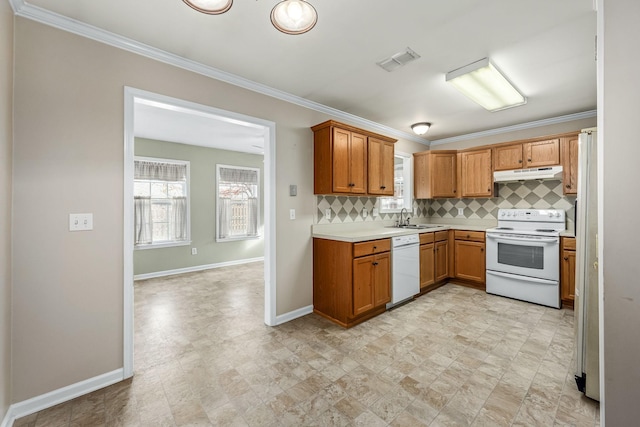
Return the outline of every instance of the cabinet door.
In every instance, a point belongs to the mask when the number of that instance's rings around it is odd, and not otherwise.
[[[352,312],[354,316],[364,313],[374,307],[374,268],[375,256],[365,256],[367,257],[355,258],[353,261],[353,295],[352,299],[353,303]]]
[[[387,252],[376,256],[373,265],[374,287],[374,303],[375,307],[383,305],[391,301],[391,274],[390,253]]]
[[[494,148],[494,170],[498,171],[503,170],[521,169],[523,165],[523,149],[522,144],[516,144],[512,145],[502,146]]]
[[[492,149],[479,150],[461,153],[461,197],[490,197],[494,194],[492,190],[493,184],[493,178],[491,168],[491,161]]]
[[[481,283],[485,283],[485,243],[461,240],[455,240],[455,277]]]
[[[562,138],[561,144],[562,152],[563,174],[563,191],[565,195],[577,194],[578,157],[578,135],[570,137]]]
[[[435,254],[434,243],[420,245],[420,285],[421,289],[422,289],[434,283],[435,283]]]
[[[382,181],[381,183],[382,195],[389,196],[394,196],[395,166],[395,144],[391,142],[385,141],[382,147],[382,162],[381,171]]]
[[[391,142],[384,141],[369,137],[368,144],[368,194],[385,195],[393,196],[394,192],[394,144]]]
[[[524,160],[524,167],[529,168],[547,166],[560,165],[560,152],[559,139],[554,139],[552,140],[538,141],[523,144]]]
[[[419,153],[414,153],[413,157],[414,161],[414,197],[417,199],[426,199],[430,197],[429,178],[429,154],[424,152]]]
[[[347,193],[351,192],[351,182],[349,170],[350,160],[351,132],[337,128],[333,128],[333,135],[332,151],[333,161],[333,192],[340,193]]]
[[[350,161],[349,165],[350,171],[351,189],[351,193],[365,194],[367,189],[367,137],[356,133],[351,133],[351,138]]]
[[[563,250],[563,255],[561,267],[561,298],[563,302],[568,301],[571,306],[575,297],[575,280],[576,258],[576,252],[574,251]]]
[[[457,153],[439,153],[435,152],[431,154],[430,171],[431,198],[450,198],[457,197],[456,176]]]
[[[448,241],[440,241],[435,243],[435,281],[438,282],[447,278],[448,276],[448,246]]]

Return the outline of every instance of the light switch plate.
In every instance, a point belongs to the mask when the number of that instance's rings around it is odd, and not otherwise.
[[[290,209],[290,219],[293,220],[296,218],[296,214],[295,209]]]
[[[297,196],[297,185],[290,185],[290,196]]]
[[[69,214],[69,231],[87,231],[93,229],[93,213],[83,213],[81,214]]]

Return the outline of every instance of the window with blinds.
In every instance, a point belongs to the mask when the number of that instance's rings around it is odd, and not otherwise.
[[[246,239],[259,237],[259,180],[260,170],[256,168],[242,167],[223,165],[217,165],[217,226],[216,241],[224,241]]]

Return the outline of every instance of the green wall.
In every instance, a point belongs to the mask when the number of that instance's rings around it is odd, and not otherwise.
[[[264,217],[264,177],[263,156],[231,151],[139,138],[135,138],[135,155],[140,156],[184,160],[190,161],[190,194],[191,230],[192,245],[152,249],[134,250],[134,274],[138,275],[260,257],[264,257],[264,235],[263,231]],[[260,169],[260,238],[256,239],[216,243],[216,164],[253,167]],[[198,255],[191,255],[191,248],[197,248]]]

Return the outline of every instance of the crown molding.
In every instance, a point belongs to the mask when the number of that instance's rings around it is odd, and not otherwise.
[[[577,113],[539,120],[515,125],[498,128],[446,138],[431,141],[429,146],[435,146],[455,142],[500,134],[510,132],[545,126],[588,118],[597,117],[597,110],[590,110],[583,112]]]
[[[121,49],[161,62],[196,73],[258,93],[331,116],[339,120],[383,134],[428,145],[429,141],[412,133],[401,131],[325,105],[308,100],[297,96],[221,70],[192,60],[187,59],[140,42],[106,31],[102,29],[67,17],[28,3],[23,0],[9,0],[16,16],[22,17]]]

